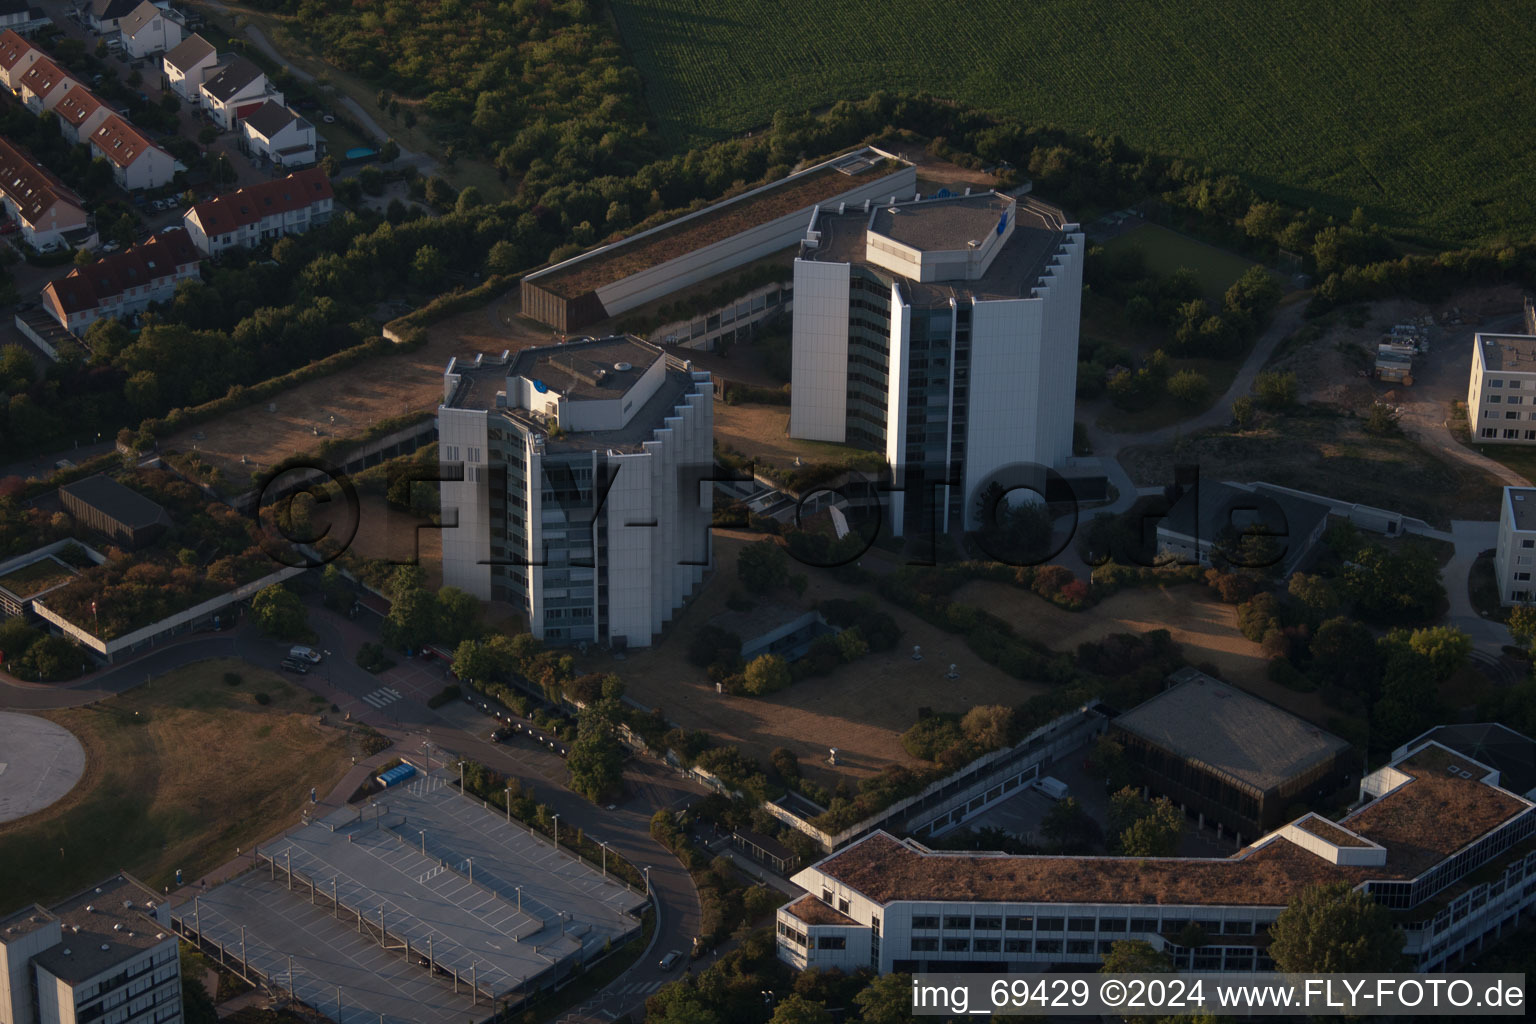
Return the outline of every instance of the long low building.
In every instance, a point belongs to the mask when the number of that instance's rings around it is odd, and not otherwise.
[[[1116,940],[1140,939],[1169,954],[1180,971],[1245,971],[1273,969],[1268,953],[1268,929],[1296,894],[1315,882],[1345,881],[1393,910],[1406,935],[1405,954],[1419,971],[1442,969],[1527,920],[1536,902],[1536,804],[1502,787],[1499,771],[1437,743],[1427,741],[1362,780],[1357,808],[1337,822],[1306,814],[1224,859],[1037,856],[940,852],[877,831],[793,876],[809,894],[778,910],[776,926],[778,957],[794,967],[887,972],[1080,970],[1099,963]]]
[[[105,317],[120,317],[143,311],[150,303],[170,301],[181,281],[198,279],[201,256],[183,229],[154,235],[125,251],[108,255],[88,266],[74,268],[62,279],[49,283],[42,291],[43,306],[65,329],[81,337],[92,322]]]
[[[786,248],[799,241],[808,217],[817,206],[847,205],[912,196],[916,187],[915,166],[870,146],[822,163],[526,276],[520,285],[523,313],[562,331],[576,331]]]
[[[184,214],[184,224],[193,243],[200,251],[212,255],[234,247],[252,247],[288,234],[302,233],[329,220],[332,212],[334,196],[331,184],[324,171],[318,168],[309,168],[277,180],[247,187],[195,205]]]

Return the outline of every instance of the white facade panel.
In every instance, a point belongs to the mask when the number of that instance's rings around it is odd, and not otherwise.
[[[850,267],[847,263],[824,263],[797,259],[795,263],[795,298],[792,319],[792,367],[790,433],[793,437],[842,443],[846,440]]]

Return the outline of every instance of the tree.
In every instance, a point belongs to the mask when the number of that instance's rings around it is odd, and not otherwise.
[[[764,594],[786,583],[789,575],[787,555],[778,543],[769,538],[743,547],[738,558],[737,571],[739,580],[753,594]]]
[[[1530,649],[1536,641],[1536,605],[1522,604],[1512,607],[1507,624],[1513,638],[1522,647]],[[3,365],[0,365],[0,380],[4,380]]]
[[[1304,609],[1310,622],[1316,623],[1332,615],[1339,608],[1339,598],[1331,583],[1323,577],[1315,574],[1297,573],[1290,578],[1287,586],[1288,592]]]
[[[477,186],[469,185],[462,189],[457,198],[455,205],[456,213],[466,213],[484,205],[483,195]]]
[[[840,631],[835,639],[840,654],[844,662],[852,662],[868,652],[870,646],[857,626]]]
[[[792,679],[787,662],[781,656],[774,654],[764,654],[755,659],[747,665],[744,674],[744,688],[748,694],[763,695],[775,692],[789,685]]]
[[[142,370],[129,377],[124,386],[124,396],[135,414],[141,418],[151,416],[160,409],[161,399],[158,378],[154,371]]]
[[[1271,926],[1269,953],[1283,973],[1347,973],[1388,972],[1401,969],[1404,934],[1395,927],[1388,908],[1342,881],[1311,885],[1295,896]]]
[[[36,364],[25,348],[19,344],[0,347],[0,393],[14,394],[26,390],[36,376]]]
[[[399,158],[401,152],[400,147],[396,141],[391,138],[385,140],[381,146],[379,152],[379,160],[386,165],[391,164]]]
[[[976,536],[977,542],[990,557],[1006,564],[1017,566],[1037,565],[1052,554],[1053,524],[1047,506],[1039,500],[1029,500],[1033,495],[1014,500],[1000,482],[994,481],[977,496],[976,516],[982,525]]]
[[[480,632],[481,605],[479,599],[457,587],[445,586],[438,591],[436,597],[438,608],[438,632],[435,638],[445,644],[456,647],[464,641],[474,639]]]
[[[1408,636],[1408,643],[1412,650],[1427,659],[1437,680],[1446,680],[1467,663],[1472,651],[1472,639],[1464,632],[1452,626],[1434,626],[1415,630]]]
[[[1132,973],[1164,973],[1173,971],[1172,957],[1143,940],[1120,940],[1112,943],[1109,952],[1104,956],[1099,973],[1111,974]]]
[[[505,240],[500,240],[492,245],[487,257],[487,271],[492,274],[499,275],[505,275],[515,272],[518,268],[520,262],[518,250],[512,242]]]
[[[305,639],[310,635],[305,608],[297,595],[278,583],[260,590],[251,600],[251,614],[266,634],[285,640]]]
[[[1120,833],[1116,841],[1117,851],[1121,856],[1142,857],[1167,857],[1176,855],[1184,823],[1182,814],[1167,797],[1160,797],[1148,806],[1150,812],[1139,818]]]
[[[1379,682],[1379,667],[1375,638],[1370,629],[1357,621],[1340,616],[1324,621],[1314,633],[1309,646],[1311,657],[1311,675],[1320,685],[1331,688],[1342,695],[1352,694],[1369,705],[1376,698]]]
[[[1365,431],[1376,436],[1387,436],[1397,432],[1399,413],[1389,405],[1381,402],[1373,402],[1367,411],[1364,424]]]
[[[1248,396],[1240,396],[1232,402],[1231,413],[1234,424],[1240,429],[1246,429],[1253,419],[1256,410],[1253,399]]]
[[[446,268],[446,260],[442,252],[434,246],[424,245],[417,250],[411,263],[411,274],[413,283],[422,288],[430,288],[438,284]]]
[[[986,751],[998,749],[1007,743],[1013,725],[1014,713],[1012,708],[1002,705],[978,705],[970,709],[961,720],[961,730],[967,740]]]
[[[597,804],[619,793],[622,787],[623,749],[616,736],[614,727],[621,714],[618,700],[604,698],[583,708],[578,714],[578,735],[568,752],[566,763],[570,776],[570,788]]]
[[[832,1024],[834,1018],[824,1003],[808,999],[796,992],[780,1000],[770,1020],[770,1024]]]
[[[916,1020],[912,1012],[912,975],[905,973],[891,973],[878,976],[862,991],[854,997],[861,1019],[869,1024],[909,1024]]]
[[[1090,852],[1100,841],[1101,835],[1098,825],[1072,796],[1056,802],[1043,817],[1041,825],[1041,835],[1057,852],[1065,854],[1082,854]]]
[[[1414,548],[1392,553],[1379,546],[1370,546],[1356,553],[1341,574],[1344,593],[1356,603],[1357,612],[1362,618],[1395,626],[1412,624],[1434,617],[1445,597],[1438,566],[1429,555]]]
[[[437,599],[431,592],[413,587],[395,597],[382,628],[382,636],[386,643],[411,651],[420,649],[437,637],[439,627]]]
[[[1203,405],[1209,400],[1211,387],[1208,378],[1199,372],[1191,370],[1184,370],[1173,374],[1168,380],[1166,385],[1168,393],[1176,402],[1188,408],[1195,408]]]
[[[90,324],[86,331],[85,338],[87,346],[95,357],[105,360],[113,359],[134,340],[120,319],[113,317],[101,317]],[[147,415],[152,411],[158,411],[158,406],[140,414]]]
[[[1282,409],[1295,404],[1297,397],[1297,379],[1295,374],[1291,372],[1265,371],[1257,375],[1254,386],[1260,404],[1269,409]]]

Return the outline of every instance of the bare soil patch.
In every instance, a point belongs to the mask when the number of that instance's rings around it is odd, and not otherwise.
[[[686,647],[693,632],[722,612],[731,590],[742,590],[736,576],[736,560],[741,547],[762,537],[746,532],[717,530],[714,534],[716,570],[654,648],[630,653],[622,664],[597,655],[579,659],[579,671],[616,672],[623,677],[629,695],[644,704],[661,708],[667,717],[685,728],[706,730],[720,742],[736,745],[765,764],[772,749],[783,745],[797,753],[806,775],[831,788],[841,780],[868,777],[890,763],[917,763],[900,747],[899,736],[916,721],[918,707],[961,713],[978,704],[1018,704],[1048,688],[1012,678],[974,655],[960,636],[946,633],[906,612],[882,603],[902,630],[902,639],[895,650],[866,656],[828,676],[805,680],[765,699],[717,694],[703,671],[687,662]],[[824,599],[868,596],[872,591],[836,582],[825,570],[795,565],[792,571],[805,573],[811,581],[802,603],[807,607]],[[833,769],[826,761],[831,746],[839,750],[839,765]],[[786,590],[773,600],[792,605],[795,598]],[[912,661],[912,645],[922,646],[923,660]],[[950,664],[955,664],[959,679],[945,679]]]

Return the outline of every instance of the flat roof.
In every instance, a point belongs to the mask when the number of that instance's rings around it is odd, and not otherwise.
[[[1536,530],[1536,488],[1505,487],[1514,528],[1523,531]]]
[[[789,913],[807,924],[818,925],[857,926],[857,921],[823,902],[813,895],[807,894],[785,908]]]
[[[1536,741],[1500,723],[1470,723],[1438,727],[1423,735],[1420,740],[1437,742],[1499,771],[1502,788],[1522,795],[1536,788]]]
[[[1306,816],[1293,823],[1298,828],[1339,847],[1349,847],[1364,848],[1370,845],[1368,841],[1328,820],[1314,813]]]
[[[816,615],[815,609],[805,609],[777,602],[757,602],[751,609],[744,611],[727,610],[709,620],[709,624],[736,635],[745,643],[808,616]],[[770,539],[754,543],[777,543]]]
[[[374,799],[375,809],[364,805],[342,808],[261,846],[261,856],[274,858],[280,870],[290,863],[297,877],[318,880],[323,891],[334,879],[341,906],[376,921],[382,909],[386,929],[426,951],[430,935],[436,961],[468,979],[473,971],[479,985],[499,996],[548,971],[561,959],[594,957],[608,939],[615,943],[640,924],[633,913],[646,899],[590,866],[552,848],[503,816],[459,795],[443,769],[385,791]],[[191,913],[184,903],[177,912]]]
[[[546,384],[547,388],[574,400],[603,400],[616,398],[629,390],[654,363],[664,358],[666,353],[659,347],[628,335],[617,335],[595,340],[524,349],[513,357],[510,374]]]
[[[78,571],[50,553],[0,576],[0,588],[19,600],[24,601],[66,584],[79,575]]]
[[[140,493],[103,474],[97,474],[85,479],[62,485],[60,491],[100,511],[117,523],[130,528],[146,527],[158,521],[163,513],[161,506]]]
[[[976,194],[893,206],[874,207],[868,226],[871,231],[923,252],[965,250],[971,242],[980,242],[997,229],[1000,218],[1015,201],[994,191]]]
[[[1485,369],[1489,372],[1507,372],[1536,373],[1536,336],[1508,334],[1493,334],[1477,333],[1474,341],[1480,348]]]
[[[62,942],[34,957],[35,963],[63,981],[78,984],[124,961],[164,942],[171,937],[169,929],[151,916],[160,895],[123,873],[76,895],[49,909],[50,913],[61,922]]]
[[[908,165],[903,161],[877,154],[875,159],[858,159],[874,152],[866,148],[726,199],[642,233],[528,276],[526,280],[568,300],[803,209],[809,208]]]
[[[879,831],[811,867],[881,904],[893,901],[968,901],[1038,903],[1105,903],[1129,905],[1249,905],[1283,907],[1302,886],[1329,881],[1405,880],[1415,878],[1533,806],[1529,802],[1481,781],[1481,773],[1460,774],[1455,753],[1428,745],[1396,764],[1407,780],[1346,817],[1338,825],[1386,848],[1385,866],[1338,866],[1274,833],[1224,859],[1176,858],[1076,857],[936,852]]]
[[[0,917],[0,944],[4,944],[24,936],[45,926],[55,918],[42,907],[34,903],[15,911],[4,917]]]
[[[1015,228],[1009,239],[993,258],[985,275],[972,280],[916,282],[867,261],[867,235],[872,219],[880,214],[873,208],[868,214],[861,209],[841,214],[821,210],[814,225],[820,233],[819,245],[814,249],[802,248],[801,258],[816,261],[847,263],[863,267],[883,279],[900,281],[916,305],[938,305],[950,300],[1023,298],[1032,295],[1050,261],[1066,238],[1065,217],[1060,209],[1024,195],[1016,200]],[[919,203],[899,204],[903,209],[914,209],[929,205],[930,199]],[[940,210],[958,200],[946,200],[931,204],[933,210]],[[941,232],[936,222],[916,231]],[[930,219],[928,214],[914,214],[918,220]]]
[[[1349,747],[1346,741],[1280,708],[1194,669],[1183,669],[1169,677],[1174,685],[1114,719],[1114,725],[1182,758],[1213,769],[1260,792],[1270,791]]]

